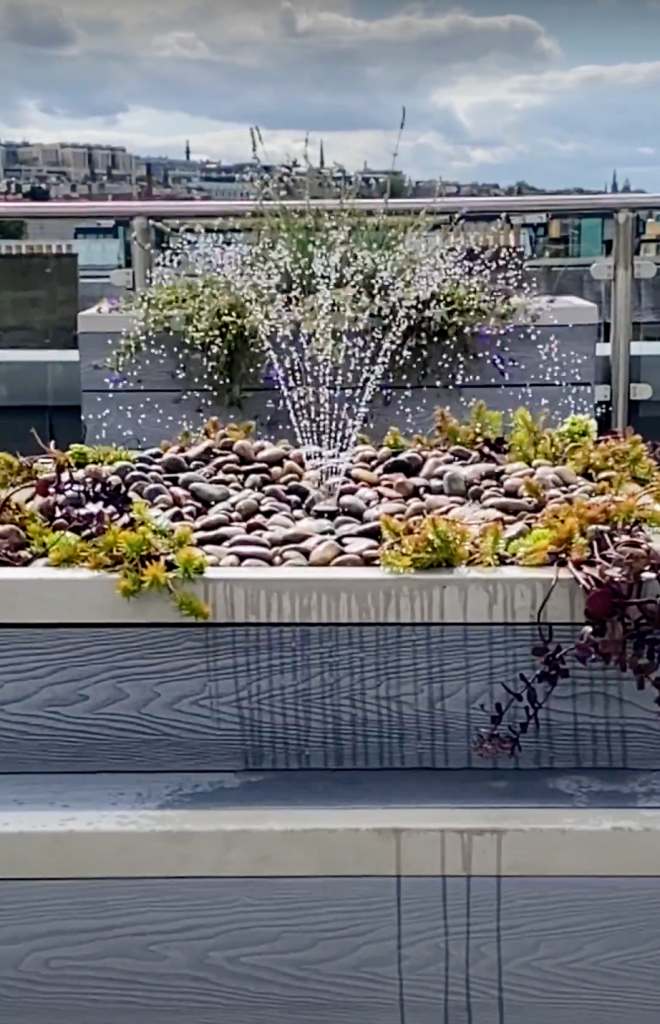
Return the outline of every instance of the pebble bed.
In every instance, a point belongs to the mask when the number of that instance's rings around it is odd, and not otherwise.
[[[536,460],[532,465],[507,461],[505,455],[477,453],[457,444],[445,451],[416,449],[398,453],[387,447],[357,446],[347,475],[332,498],[321,495],[317,471],[306,469],[304,456],[299,450],[272,445],[269,441],[223,438],[202,441],[188,448],[152,449],[137,454],[134,462],[119,462],[109,466],[94,465],[75,471],[70,485],[60,492],[41,493],[31,503],[57,529],[71,528],[65,508],[82,504],[76,486],[87,476],[102,477],[108,490],[147,502],[155,518],[166,523],[189,523],[194,529],[194,543],[204,551],[209,565],[225,567],[363,567],[378,564],[381,534],[380,519],[383,514],[410,521],[433,512],[478,528],[481,523],[501,521],[508,540],[524,536],[543,508],[593,494],[597,486],[576,475],[572,468]],[[0,527],[0,546],[8,543],[15,549],[23,546],[14,526]],[[523,484],[526,478],[537,480],[536,497],[527,496]]]

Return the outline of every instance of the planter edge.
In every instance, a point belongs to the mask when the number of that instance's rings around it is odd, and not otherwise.
[[[508,567],[495,569],[439,570],[411,575],[389,575],[378,569],[210,569],[195,590],[211,606],[210,622],[220,624],[418,624],[533,623],[555,580],[555,570]],[[0,569],[0,625],[140,625],[165,623],[188,624],[170,601],[151,595],[128,601],[116,594],[116,578],[83,570],[31,567]],[[579,588],[568,572],[562,570],[545,609],[544,622],[573,623],[583,620],[583,599]]]

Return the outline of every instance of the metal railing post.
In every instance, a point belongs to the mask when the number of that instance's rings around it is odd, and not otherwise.
[[[624,430],[628,425],[629,417],[630,369],[630,356],[632,336],[632,288],[634,269],[634,243],[636,216],[631,210],[615,212],[614,218],[613,270],[611,316],[611,345],[612,427],[616,430]]]
[[[134,291],[139,292],[145,290],[149,282],[152,265],[152,257],[153,253],[152,238],[149,220],[143,216],[138,216],[132,219],[131,251]]]

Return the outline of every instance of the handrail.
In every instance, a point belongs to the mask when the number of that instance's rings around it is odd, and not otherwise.
[[[333,199],[265,201],[257,200],[127,200],[89,201],[85,200],[36,202],[24,201],[0,201],[0,219],[22,219],[101,218],[130,219],[140,216],[190,220],[205,218],[240,217],[264,211],[281,209],[302,210],[308,207],[331,210],[347,206],[366,212],[377,212],[384,208],[393,213],[418,213],[426,210],[439,214],[477,214],[494,215],[534,213],[612,213],[625,210],[660,210],[660,194],[624,193],[586,195],[557,195],[553,194],[512,196],[446,196],[429,199],[367,199],[347,200]]]

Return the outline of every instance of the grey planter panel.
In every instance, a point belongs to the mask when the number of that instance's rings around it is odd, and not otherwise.
[[[573,412],[590,413],[594,407],[594,392],[592,384],[559,386],[544,385],[523,387],[468,386],[456,388],[395,388],[379,393],[373,401],[364,430],[377,438],[383,436],[391,426],[396,425],[405,432],[426,434],[432,429],[434,412],[438,408],[446,408],[459,418],[467,416],[472,401],[484,401],[490,409],[502,411],[506,420],[517,407],[526,406],[537,415],[543,412],[548,414],[550,421],[557,422]]]
[[[214,414],[221,422],[255,420],[260,430],[275,438],[291,437],[292,432],[288,413],[278,392],[274,390],[255,392],[244,400],[240,408],[222,407],[210,392],[194,394],[181,391],[139,392],[117,390],[110,392],[82,392],[82,416],[86,427],[88,443],[113,443],[136,447],[157,445],[165,438],[174,438],[184,430],[198,430]],[[397,425],[405,431],[427,433],[432,429],[434,409],[445,406],[458,416],[466,416],[472,401],[483,400],[492,408],[509,413],[522,404],[537,412],[547,411],[553,420],[559,420],[572,412],[589,412],[593,410],[593,387],[589,383],[565,386],[428,388],[397,387],[379,392],[374,398],[364,430],[372,432],[375,438],[382,437],[390,426]]]
[[[137,356],[131,363],[130,374],[122,386],[122,390],[171,391],[200,386],[196,378],[194,372],[183,378],[177,372],[178,362],[174,355],[166,357],[146,356]],[[108,365],[111,355],[121,340],[121,333],[107,335],[99,332],[79,332],[78,339],[81,362],[81,378],[83,391],[105,391],[111,388],[109,381],[112,373]],[[164,344],[174,344],[170,339],[165,339]],[[196,363],[192,360],[193,369]],[[208,387],[208,381],[204,386]]]
[[[593,383],[595,370],[595,351],[599,333],[599,325],[578,325],[573,327],[522,327],[485,341],[474,340],[475,351],[479,354],[475,360],[467,362],[461,374],[463,381],[479,385],[511,383]],[[178,359],[172,355],[167,357],[139,356],[131,364],[131,372],[123,389],[128,390],[162,391],[200,387],[199,361],[187,357],[190,372],[182,375]],[[107,361],[114,348],[119,342],[122,335],[80,332],[79,337],[81,364],[82,388],[86,391],[100,391],[109,390]],[[432,386],[441,378],[432,361],[427,381]],[[262,377],[255,374],[254,386],[263,386]],[[166,338],[164,344],[175,344]],[[209,380],[202,385],[208,387]]]
[[[532,673],[535,627],[526,625],[462,626],[197,626],[172,627],[96,628],[29,627],[0,629],[0,772],[216,770],[221,771],[337,768],[492,768],[490,762],[472,754],[471,745],[477,729],[488,724],[488,711],[502,695],[500,683],[514,684],[520,671]],[[578,668],[556,694],[542,717],[540,731],[526,737],[520,761],[502,760],[499,767],[555,768],[620,767],[655,769],[660,768],[660,729],[651,691],[638,693],[633,683],[607,668]],[[555,630],[558,642],[571,640],[577,627],[561,626]]]
[[[0,882],[0,997],[7,1020],[18,1024],[181,1024],[215,1024],[222,1019],[237,1024],[438,1024],[619,1024],[624,1020],[648,1024],[657,1022],[660,879],[454,878],[411,879],[196,879]]]
[[[0,1001],[7,1024],[199,1024],[311,1024],[400,1024],[395,885],[394,879],[316,879],[238,879],[18,882],[0,882]]]
[[[181,391],[151,392],[135,392],[115,390],[114,392],[82,392],[82,416],[85,427],[87,444],[114,444],[137,448],[154,446],[166,439],[175,439],[185,430],[198,431],[214,415],[222,422],[256,421],[260,429],[275,439],[291,435],[288,413],[280,405],[279,395],[273,391],[260,392],[246,399],[240,408],[220,406],[210,392],[193,394]]]
[[[4,360],[0,349],[0,407],[18,408],[42,406],[50,408],[80,405],[81,397],[79,367],[77,361],[63,359],[62,361],[13,360],[9,361]]]
[[[611,878],[549,879],[426,878],[401,880],[402,959],[406,1024],[587,1024],[656,1023],[659,987],[656,966],[660,950],[657,922],[660,911],[660,879]]]

